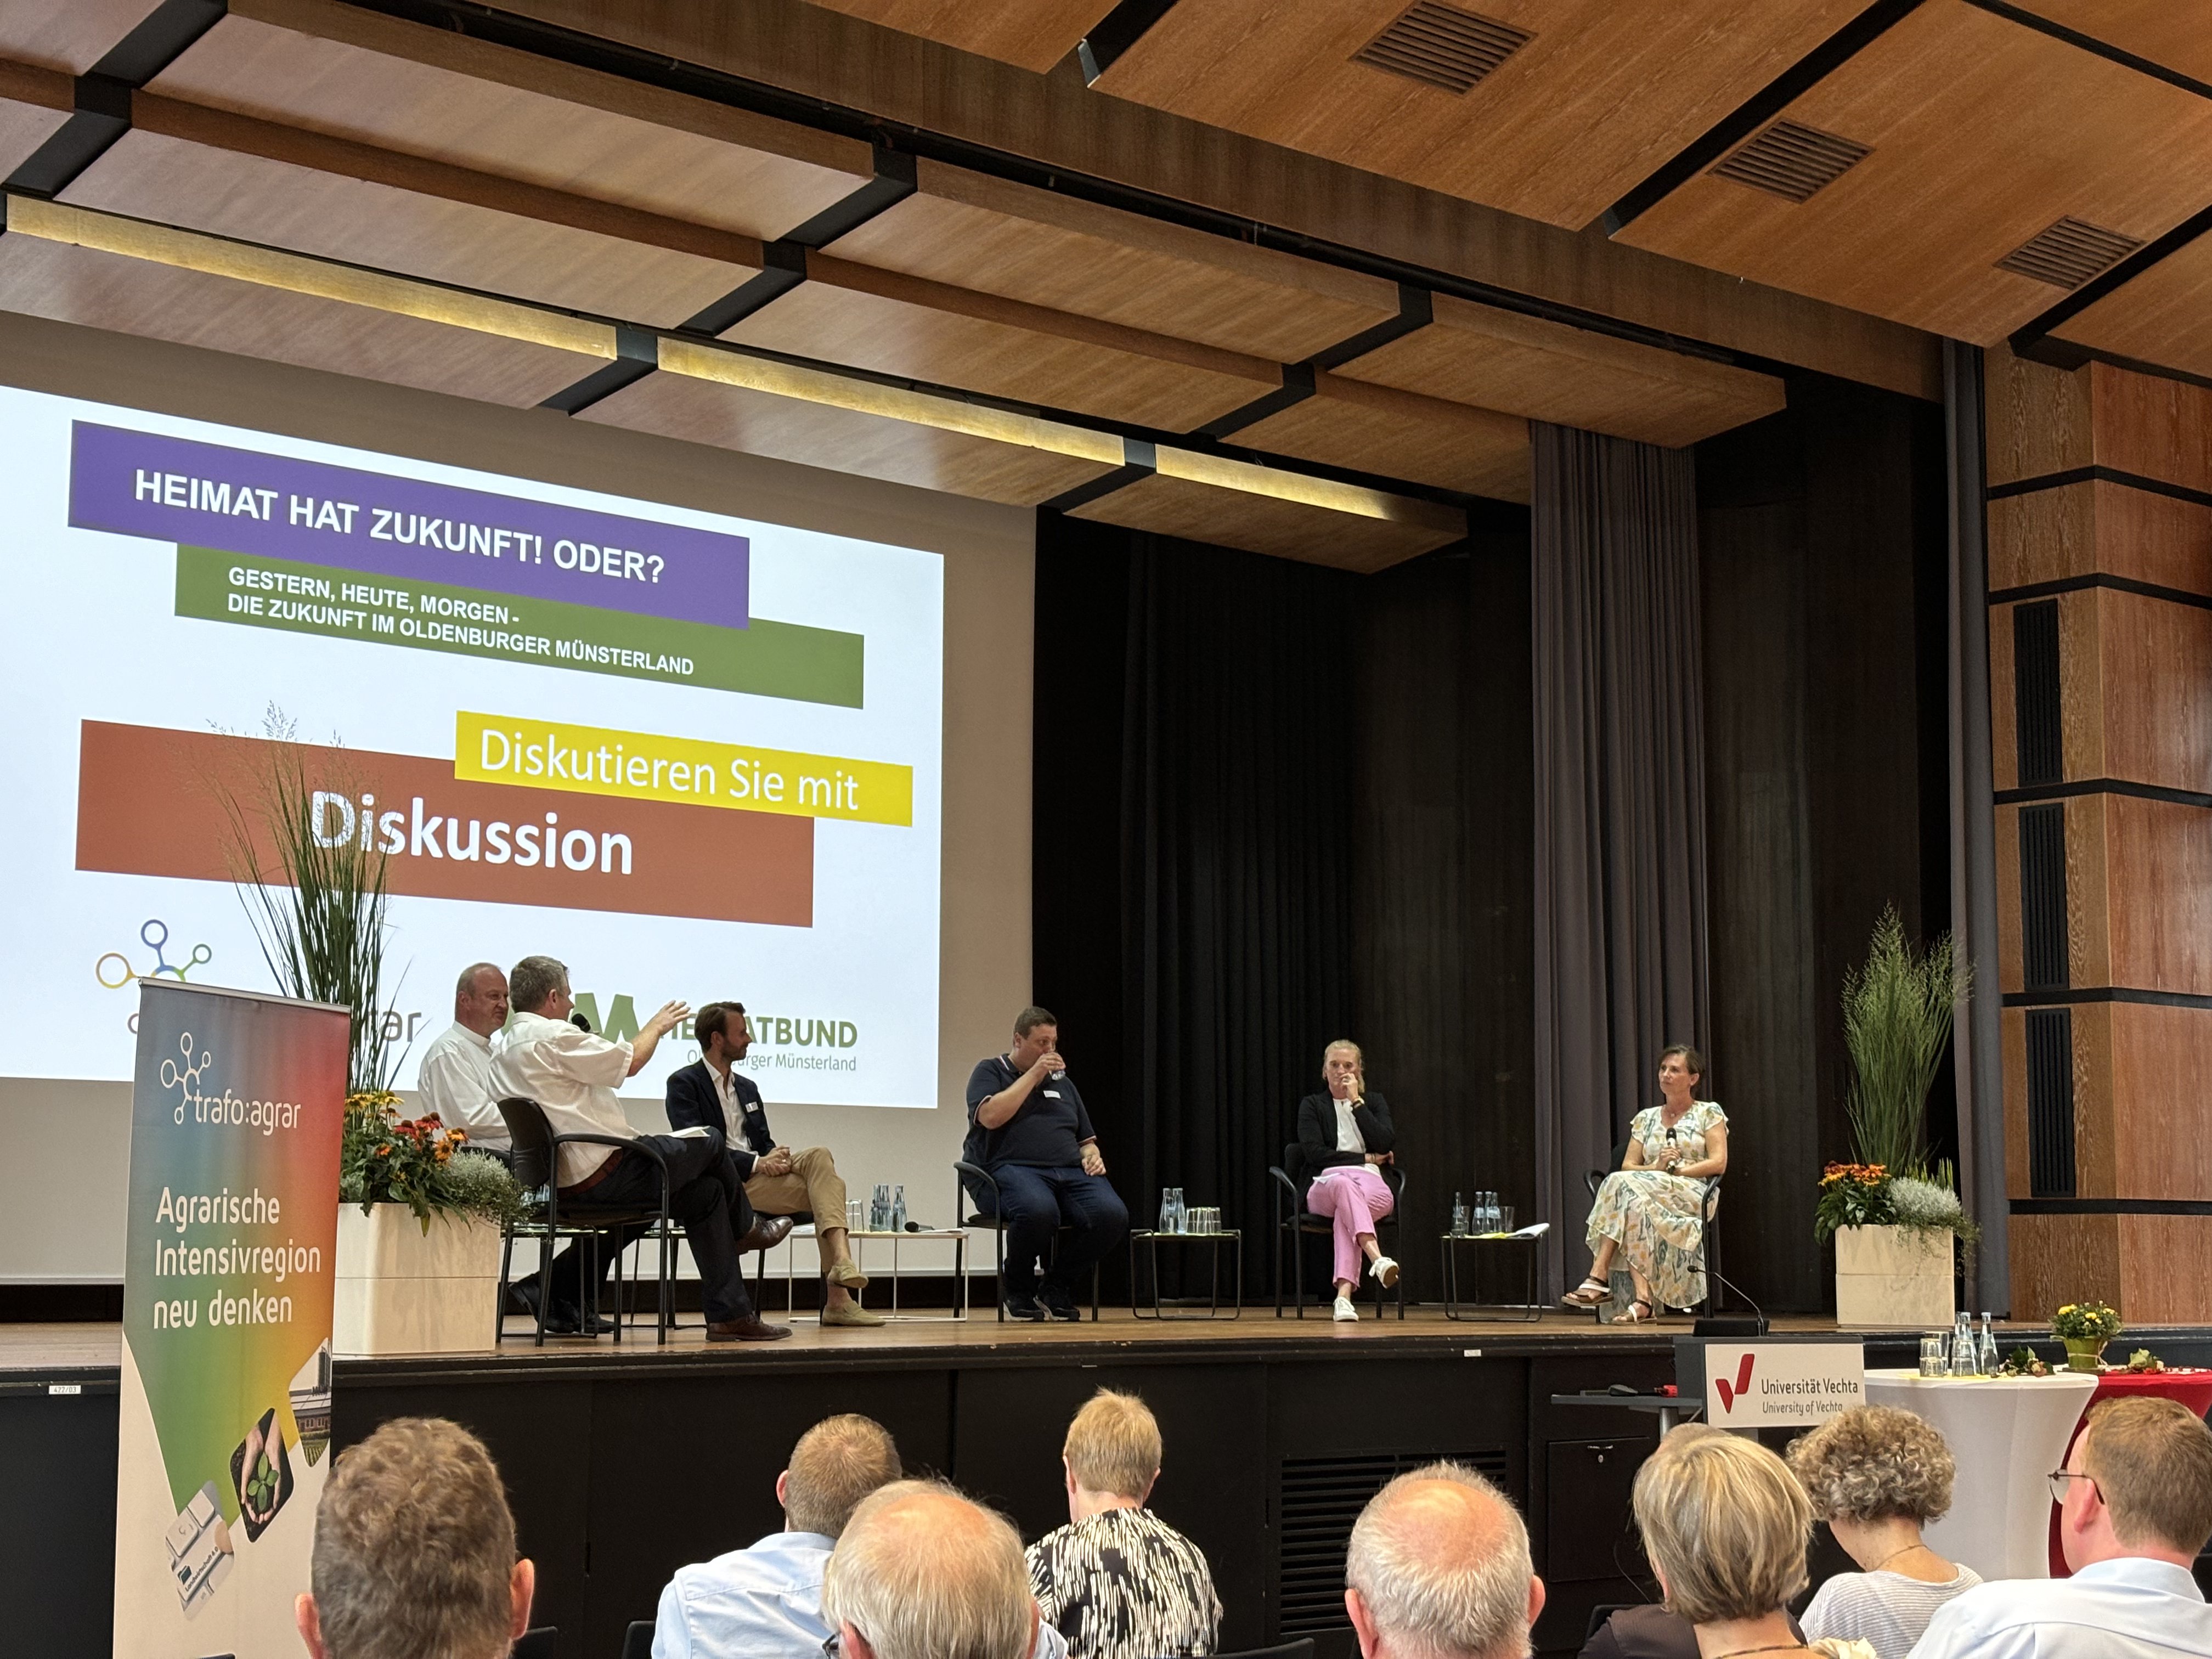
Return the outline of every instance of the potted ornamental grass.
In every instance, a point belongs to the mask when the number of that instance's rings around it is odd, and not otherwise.
[[[449,1352],[483,1348],[495,1313],[502,1224],[523,1214],[524,1200],[511,1174],[495,1159],[465,1151],[465,1134],[432,1118],[403,1121],[389,1083],[400,1059],[398,1017],[386,1014],[382,996],[388,929],[385,852],[330,828],[333,805],[357,799],[366,786],[341,744],[306,744],[284,712],[270,705],[255,760],[238,771],[203,780],[224,811],[227,853],[236,888],[277,990],[291,998],[343,1006],[350,1012],[348,1089],[340,1170],[341,1208],[335,1260],[334,1352],[350,1354]]]
[[[1865,965],[1845,974],[1842,999],[1845,1035],[1853,1074],[1846,1107],[1856,1163],[1828,1164],[1823,1171],[1815,1221],[1816,1237],[1836,1244],[1838,1323],[1846,1326],[1942,1328],[1954,1321],[1955,1246],[1972,1247],[1979,1230],[1964,1211],[1949,1163],[1930,1160],[1925,1127],[1926,1099],[1947,1048],[1956,1006],[1969,994],[1971,970],[1956,958],[1948,933],[1918,953],[1905,939],[1893,907],[1877,921]]]
[[[366,1090],[349,1097],[341,1154],[339,1231],[336,1261],[333,1352],[347,1355],[454,1352],[483,1349],[495,1322],[503,1227],[526,1214],[526,1198],[507,1167],[485,1154],[467,1150],[465,1130],[445,1126],[434,1115],[410,1120],[401,1117],[397,1094]]]

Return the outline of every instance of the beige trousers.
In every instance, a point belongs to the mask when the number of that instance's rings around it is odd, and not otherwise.
[[[744,1194],[756,1212],[767,1215],[791,1215],[809,1212],[815,1217],[817,1233],[832,1228],[842,1229],[846,1224],[848,1192],[845,1182],[835,1167],[833,1155],[827,1148],[816,1147],[793,1151],[793,1172],[781,1176],[754,1176],[744,1183]]]

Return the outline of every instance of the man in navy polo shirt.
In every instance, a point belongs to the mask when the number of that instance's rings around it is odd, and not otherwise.
[[[1017,1018],[1012,1050],[977,1063],[966,1091],[970,1126],[963,1150],[963,1160],[988,1170],[997,1182],[1007,1233],[1003,1296],[1007,1314],[1017,1319],[1080,1318],[1074,1296],[1099,1260],[1125,1237],[1127,1210],[1109,1183],[1086,1109],[1057,1051],[1057,1019],[1050,1012],[1031,1006]],[[1053,1252],[1054,1236],[1063,1224],[1073,1230],[1039,1285],[1036,1264]],[[991,1192],[969,1190],[982,1214],[993,1215]]]

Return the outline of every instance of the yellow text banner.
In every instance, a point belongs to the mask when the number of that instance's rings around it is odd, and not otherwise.
[[[828,819],[908,826],[913,815],[913,772],[910,766],[462,710],[457,714],[454,772],[456,779]]]

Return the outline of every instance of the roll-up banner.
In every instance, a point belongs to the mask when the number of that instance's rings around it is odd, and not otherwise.
[[[292,1606],[308,1583],[314,1515],[330,1462],[332,1283],[349,1028],[345,1009],[151,977],[140,982],[123,1317],[113,1651],[118,1659],[289,1659],[299,1651]]]

